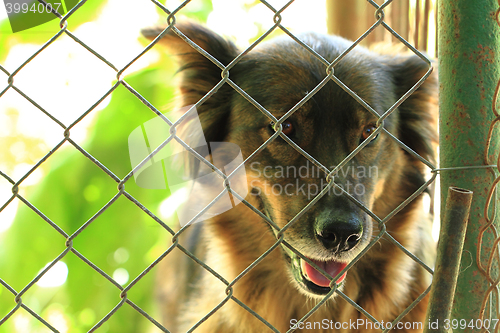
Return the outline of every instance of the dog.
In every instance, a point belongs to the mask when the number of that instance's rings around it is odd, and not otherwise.
[[[190,225],[181,234],[178,240],[184,250],[176,247],[161,262],[158,275],[159,295],[166,328],[173,332],[184,332],[195,326],[195,332],[268,332],[271,324],[277,331],[316,332],[379,332],[388,325],[429,287],[432,275],[389,240],[389,235],[431,268],[435,254],[435,245],[431,235],[431,219],[422,204],[422,193],[385,223],[386,235],[378,237],[383,228],[373,216],[383,219],[426,182],[426,166],[395,140],[391,135],[426,160],[435,161],[437,114],[437,78],[434,72],[379,125],[377,117],[332,79],[323,80],[330,74],[324,61],[287,36],[264,42],[244,54],[224,74],[219,65],[228,66],[242,51],[229,41],[195,22],[178,23],[175,28],[218,61],[212,61],[170,30],[159,40],[180,63],[178,88],[181,106],[194,105],[211,91],[211,96],[196,107],[206,142],[231,142],[240,147],[245,162],[248,190],[246,202],[203,222]],[[428,64],[414,54],[377,53],[358,45],[333,66],[333,75],[381,116],[422,78],[429,68]],[[330,64],[353,44],[340,37],[311,33],[297,37]],[[420,332],[423,328],[427,301],[426,296],[392,328],[394,332]],[[286,119],[280,119],[322,82],[324,86]],[[366,146],[333,174],[327,175],[361,144]],[[163,27],[143,29],[143,35],[152,40],[162,33]],[[348,303],[355,303],[379,322],[374,324],[363,311]],[[203,267],[185,253],[192,253],[208,266]],[[239,92],[227,81],[218,86],[224,76],[245,93]],[[300,320],[319,303],[312,315]],[[274,118],[261,111],[259,106],[268,111]]]

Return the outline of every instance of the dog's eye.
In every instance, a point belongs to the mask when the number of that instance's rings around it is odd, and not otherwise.
[[[287,136],[292,136],[295,132],[295,127],[292,123],[291,121],[287,120],[282,123],[282,133],[286,135]],[[269,130],[270,128],[271,132],[274,132],[274,123],[270,123],[269,126]]]
[[[295,131],[294,127],[291,122],[287,120],[288,121],[283,122],[282,125],[282,130],[283,134],[288,135],[286,136],[291,136],[294,132]]]
[[[362,133],[362,137],[361,142],[367,139],[377,128],[374,124],[370,124],[370,125],[365,126]],[[370,141],[375,141],[373,140],[377,139],[378,135],[377,135]]]

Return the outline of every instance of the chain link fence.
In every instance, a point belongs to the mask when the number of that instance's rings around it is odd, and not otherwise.
[[[64,16],[52,10],[60,20],[60,30],[37,51],[17,68],[10,72],[0,65],[0,70],[8,76],[8,84],[0,93],[0,98],[9,91],[17,93],[42,112],[63,130],[63,135],[58,143],[21,178],[15,179],[0,170],[0,176],[12,184],[12,195],[0,208],[0,212],[17,199],[34,212],[63,237],[65,249],[55,258],[21,290],[14,289],[8,281],[3,280],[0,271],[0,284],[12,294],[16,303],[9,313],[0,319],[0,326],[10,320],[15,313],[23,309],[53,332],[59,332],[52,324],[23,302],[23,296],[56,264],[71,252],[87,265],[98,273],[117,289],[116,293],[121,299],[107,315],[98,319],[89,332],[96,331],[123,307],[131,307],[163,332],[170,332],[160,322],[130,299],[127,294],[163,259],[177,248],[221,281],[226,287],[227,298],[205,315],[190,331],[196,331],[197,327],[229,301],[233,301],[264,323],[271,331],[279,332],[275,327],[233,295],[233,287],[250,271],[279,246],[284,246],[304,260],[317,267],[284,239],[285,232],[333,187],[337,187],[353,202],[374,220],[380,231],[357,257],[349,263],[345,270],[351,267],[383,237],[392,243],[431,274],[433,270],[394,239],[386,230],[385,224],[413,200],[424,192],[436,179],[439,169],[432,163],[417,154],[385,129],[382,124],[431,74],[432,64],[425,56],[393,30],[385,21],[384,11],[393,1],[387,1],[381,5],[371,0],[366,3],[373,11],[377,21],[334,61],[329,62],[282,25],[282,19],[293,0],[280,8],[276,8],[266,1],[260,0],[273,14],[273,26],[226,66],[191,41],[176,28],[176,17],[190,1],[186,1],[173,10],[155,0],[151,1],[165,13],[168,25],[160,35],[122,68],[116,66],[68,30],[68,22],[87,1],[81,1]],[[238,167],[234,172],[227,176],[176,136],[176,128],[189,113],[174,122],[166,117],[126,81],[123,73],[155,45],[163,35],[172,31],[219,67],[221,72],[221,80],[194,107],[200,106],[223,85],[229,85],[273,122],[275,133]],[[230,193],[263,219],[276,233],[276,243],[232,281],[228,281],[179,243],[179,237],[189,227],[190,223],[176,232],[146,206],[125,190],[125,186],[137,171],[144,167],[162,148],[173,141],[177,142],[200,161],[219,174],[227,187],[208,205],[193,218],[192,223],[212,207],[223,194]],[[334,182],[334,175],[360,152],[371,140],[366,140],[350,153],[342,162],[332,169],[326,167],[282,133],[282,124],[297,110],[315,95],[330,80],[337,84],[367,110],[377,118],[377,128],[371,135],[371,139],[382,131],[403,149],[428,167],[430,178],[416,191],[387,216],[381,219]],[[116,83],[85,112],[70,124],[66,125],[15,85],[16,76],[34,59],[62,35],[68,36],[116,73]],[[170,127],[170,136],[145,159],[123,177],[119,177],[72,139],[70,131],[120,86],[132,93],[155,115],[162,118]],[[115,196],[72,234],[67,233],[52,220],[19,193],[20,185],[65,143],[69,143],[85,157],[103,171],[118,187]],[[328,185],[281,229],[274,222],[230,188],[229,183],[234,173],[248,163],[279,136],[316,167],[324,172]],[[250,51],[276,30],[280,30],[299,44],[326,67],[327,76],[297,104],[278,120],[229,78],[229,71]],[[127,285],[123,286],[74,247],[74,240],[122,196],[138,207],[171,235],[173,244]],[[374,29],[382,27],[428,64],[428,71],[420,80],[383,114],[379,115],[376,111],[334,75],[333,67],[357,45],[373,33]],[[498,249],[500,238],[494,225],[491,210],[495,205],[495,189],[500,180],[497,176],[491,187],[484,215],[488,222],[481,230],[478,248],[482,247],[482,235],[488,230],[494,234],[496,239],[489,254],[487,267],[482,266],[483,259],[478,257],[479,269],[488,279],[491,285],[484,297],[482,312],[478,318],[490,317],[485,311],[488,299],[494,297],[498,300],[499,278],[493,275],[492,268],[499,259]],[[330,292],[299,321],[304,322],[335,293],[374,323],[380,324],[378,320],[348,297],[333,284]],[[393,327],[405,317],[430,291],[430,287],[392,320]],[[495,99],[492,106],[496,119],[491,125],[490,136],[500,119]],[[485,161],[485,165],[493,165],[493,161]]]
[[[476,261],[478,265],[479,272],[486,278],[490,285],[484,294],[478,318],[482,320],[500,317],[500,301],[499,288],[500,278],[497,267],[500,260],[500,254],[499,250],[500,238],[497,228],[493,221],[497,215],[497,206],[498,201],[497,192],[497,186],[500,182],[500,177],[498,172],[496,172],[495,168],[500,172],[500,155],[497,156],[496,164],[488,158],[492,136],[495,127],[500,121],[500,116],[497,105],[497,100],[500,87],[500,80],[495,90],[495,96],[493,101],[492,110],[495,115],[495,119],[491,123],[485,151],[485,159],[484,164],[488,169],[493,180],[492,184],[488,191],[484,213],[486,224],[480,228],[477,244]],[[488,242],[484,241],[488,233],[493,236],[493,245]],[[486,328],[482,332],[490,332]],[[494,332],[499,332],[498,326]],[[498,21],[498,11],[497,13],[497,23]],[[483,265],[486,260],[487,265]]]
[[[500,240],[500,236],[495,223],[495,218],[498,218],[497,205],[499,201],[497,191],[497,186],[500,182],[500,152],[496,159],[496,165],[494,160],[489,158],[493,153],[491,146],[495,129],[500,123],[500,114],[498,108],[498,99],[500,91],[500,78],[494,92],[492,104],[492,110],[494,117],[490,125],[484,154],[485,158],[484,163],[491,175],[492,182],[488,192],[483,215],[487,223],[481,227],[478,237],[477,245],[476,260],[480,272],[489,282],[490,286],[485,292],[478,318],[482,320],[493,317],[500,318],[500,296],[499,291],[500,275],[497,267],[500,262],[500,252],[499,248]],[[496,22],[500,27],[500,0],[495,14]],[[493,236],[493,242],[491,245],[484,241],[487,233]],[[499,332],[498,326],[494,332]],[[486,258],[487,265],[484,264]],[[496,299],[496,309],[494,308],[495,304]],[[482,331],[489,331],[485,329]]]

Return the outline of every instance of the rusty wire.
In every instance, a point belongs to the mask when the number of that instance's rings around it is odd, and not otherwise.
[[[486,223],[482,226],[478,235],[476,258],[478,269],[491,285],[485,293],[478,318],[482,320],[489,318],[500,318],[500,295],[499,291],[500,275],[498,271],[500,262],[500,236],[494,222],[497,215],[497,207],[498,197],[497,186],[500,182],[500,152],[496,162],[496,171],[493,167],[488,168],[493,180],[487,196],[486,203],[484,209],[484,216]],[[494,117],[490,125],[484,153],[484,166],[494,166],[493,157],[490,161],[489,154],[492,138],[495,128],[500,122],[500,113],[498,109],[498,102],[500,91],[500,78],[494,92],[492,104],[492,110]],[[490,251],[482,246],[484,237],[491,237],[492,234],[494,238]],[[500,27],[500,0],[498,0],[498,7],[495,14],[496,22]],[[495,333],[500,332],[500,324],[495,327]],[[483,328],[482,332],[489,332],[487,328]],[[482,265],[486,259],[487,265]],[[494,270],[496,267],[496,278]],[[493,307],[496,302],[496,309]],[[485,234],[487,230],[490,234]],[[488,303],[489,307],[487,312]]]
[[[53,13],[60,18],[60,31],[56,34],[12,73],[0,66],[0,70],[8,75],[8,85],[0,94],[0,98],[9,90],[15,91],[64,129],[64,138],[17,182],[0,171],[0,175],[12,184],[12,197],[0,207],[0,212],[17,197],[60,234],[66,247],[51,263],[20,291],[16,291],[5,281],[0,278],[0,284],[14,295],[16,305],[5,317],[0,319],[0,325],[4,323],[19,309],[23,308],[53,332],[58,332],[53,326],[23,303],[22,296],[55,264],[71,252],[115,286],[121,299],[111,311],[97,322],[88,332],[93,332],[106,322],[119,309],[127,304],[137,311],[165,333],[169,331],[127,297],[127,292],[164,258],[177,248],[226,285],[226,297],[191,328],[189,332],[193,331],[226,303],[231,300],[256,317],[274,332],[280,332],[263,318],[233,295],[233,286],[244,276],[280,245],[284,246],[332,280],[330,293],[298,322],[304,322],[335,292],[372,321],[381,324],[372,315],[336,288],[336,278],[330,276],[284,240],[284,233],[292,225],[323,196],[333,187],[339,188],[347,197],[373,218],[379,227],[379,232],[368,245],[338,276],[350,268],[372,247],[383,237],[396,246],[431,274],[434,271],[395,240],[386,230],[385,223],[425,190],[436,178],[438,169],[430,162],[424,159],[383,128],[383,121],[420,86],[431,73],[432,63],[414,47],[396,33],[384,20],[384,9],[391,4],[392,0],[385,1],[381,6],[372,0],[366,0],[375,10],[376,22],[345,51],[330,63],[281,25],[282,15],[293,0],[291,0],[280,9],[276,9],[265,0],[260,0],[273,14],[273,26],[226,66],[222,64],[184,35],[175,26],[176,21],[175,16],[190,0],[185,1],[172,12],[156,0],[151,1],[167,15],[168,27],[139,54],[121,69],[117,68],[113,64],[83,42],[67,29],[67,21],[87,0],[82,0],[64,16]],[[176,128],[186,118],[189,111],[182,117],[173,123],[129,85],[121,75],[124,71],[152,47],[169,31],[173,31],[187,43],[210,60],[221,69],[221,80],[201,99],[194,106],[198,107],[211,97],[222,85],[227,84],[240,94],[273,122],[275,133],[229,175],[226,175],[176,136]],[[365,108],[377,117],[377,129],[369,137],[373,137],[382,131],[409,153],[427,166],[432,173],[432,177],[414,193],[383,219],[376,216],[335,182],[332,176],[362,150],[371,140],[365,140],[338,165],[332,171],[321,164],[282,133],[282,123],[311,98],[329,81],[334,81]],[[67,35],[116,72],[117,82],[94,104],[68,127],[52,115],[14,85],[15,76],[27,64],[62,34]],[[122,179],[114,174],[74,141],[70,138],[70,130],[92,111],[121,84],[134,95],[156,115],[162,118],[170,127],[170,136]],[[114,197],[72,234],[67,234],[55,223],[19,194],[19,185],[37,168],[65,143],[69,143],[116,182],[118,190]],[[136,171],[144,167],[160,149],[174,140],[179,143],[196,158],[216,172],[225,182],[226,186],[220,194],[188,223],[177,232],[173,230],[152,212],[125,190],[125,185]],[[166,230],[172,237],[172,245],[159,257],[125,287],[122,286],[73,247],[73,240],[121,196],[125,197],[140,208]],[[281,229],[277,225],[228,186],[232,175],[250,161],[268,145],[278,137],[282,138],[314,165],[324,172],[328,185],[307,205]],[[281,30],[309,52],[324,65],[325,75],[322,81],[300,101],[278,120],[268,111],[229,78],[229,70],[246,54],[277,28]],[[223,195],[229,192],[269,224],[276,234],[276,242],[256,260],[232,281],[228,281],[179,243],[178,237],[197,219],[205,213]],[[428,71],[419,81],[392,106],[381,115],[376,112],[352,90],[335,77],[333,67],[349,52],[369,35],[380,25],[401,42],[410,50],[428,64]],[[492,286],[485,298],[485,305],[489,294],[494,291],[498,297],[498,279],[494,280],[490,275],[493,255],[498,256],[498,252],[493,251],[487,268],[480,267],[483,273],[488,276]],[[430,287],[395,318],[391,325],[394,326],[426,296]],[[488,228],[492,230],[497,238],[494,249],[498,246],[499,240],[495,229],[487,214],[494,187],[500,181],[498,177],[492,187],[485,214],[490,223],[483,228],[481,236]],[[494,99],[493,111],[497,117],[492,126],[500,119]]]

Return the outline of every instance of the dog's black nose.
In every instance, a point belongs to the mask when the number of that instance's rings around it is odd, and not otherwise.
[[[322,243],[325,248],[337,252],[341,252],[350,250],[360,241],[363,231],[361,222],[355,218],[351,218],[347,220],[332,220],[318,224],[316,230],[316,238]]]

